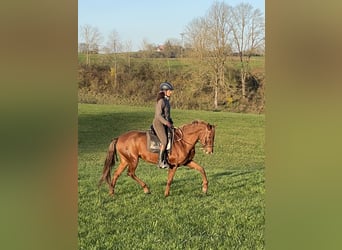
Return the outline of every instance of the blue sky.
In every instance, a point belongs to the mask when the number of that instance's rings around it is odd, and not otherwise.
[[[181,34],[187,25],[195,18],[204,16],[215,0],[121,0],[78,0],[78,26],[86,25],[90,25],[99,29],[103,37],[103,44],[104,46],[109,35],[114,29],[118,34],[122,42],[131,41],[133,50],[137,50],[141,49],[144,38],[149,43],[156,44],[162,44],[169,39],[181,39]],[[265,0],[250,0],[246,1],[236,0],[224,0],[229,5],[234,6],[242,2],[251,4],[254,8],[258,8],[265,14]]]

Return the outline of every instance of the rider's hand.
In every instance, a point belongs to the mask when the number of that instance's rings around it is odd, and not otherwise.
[[[172,124],[169,122],[167,122],[166,125],[169,129],[170,128],[172,127]]]

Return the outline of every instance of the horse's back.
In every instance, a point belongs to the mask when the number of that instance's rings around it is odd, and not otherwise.
[[[123,134],[118,137],[117,146],[118,151],[128,151],[131,153],[138,151],[142,144],[146,149],[146,131],[141,131],[133,130],[127,132]]]
[[[146,139],[146,131],[131,130],[133,131],[129,131],[123,134],[118,137],[118,141],[123,142],[135,141],[139,141],[143,139],[147,140]]]

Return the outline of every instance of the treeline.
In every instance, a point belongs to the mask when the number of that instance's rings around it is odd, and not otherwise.
[[[243,3],[233,6],[220,2],[215,1],[204,16],[195,18],[185,26],[181,41],[174,39],[167,40],[163,45],[156,45],[143,41],[142,50],[135,52],[131,52],[132,43],[128,41],[125,43],[121,41],[117,32],[112,32],[108,38],[108,44],[99,51],[101,34],[98,29],[89,25],[81,26],[80,31],[83,40],[79,47],[80,58],[79,71],[79,90],[81,102],[123,103],[138,105],[152,105],[158,90],[159,83],[166,80],[173,82],[177,91],[172,99],[174,107],[188,109],[227,110],[237,112],[251,112],[262,113],[265,107],[264,94],[265,85],[264,76],[264,56],[265,46],[264,17],[260,9],[254,9],[252,5]],[[96,54],[101,50],[104,54]]]
[[[225,82],[224,86],[219,86],[219,91],[217,94],[217,106],[213,102],[215,93],[212,81],[213,77],[212,72],[206,64],[195,59],[187,58],[133,58],[128,54],[122,54],[118,55],[96,55],[91,64],[87,64],[83,55],[79,56],[78,82],[79,90],[79,102],[84,103],[115,104],[122,104],[150,106],[154,104],[156,96],[159,90],[159,84],[166,80],[172,82],[175,87],[175,92],[172,98],[172,108],[187,109],[222,110],[236,112],[263,113],[265,106],[264,95],[265,83],[264,78],[263,57],[256,57],[254,63],[254,68],[248,76],[246,83],[246,97],[241,96],[241,76],[238,61],[237,59],[236,64],[231,63],[225,65]],[[230,59],[230,62],[235,60]]]

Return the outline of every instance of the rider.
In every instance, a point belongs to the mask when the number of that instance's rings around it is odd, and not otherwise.
[[[170,130],[173,126],[173,122],[171,118],[170,113],[171,109],[169,101],[171,95],[174,89],[171,83],[167,82],[160,83],[160,91],[157,96],[157,100],[155,108],[155,114],[153,122],[153,127],[161,143],[160,145],[160,149],[158,163],[158,168],[171,168],[167,160],[167,154],[166,150],[167,140],[167,133],[169,128]]]

